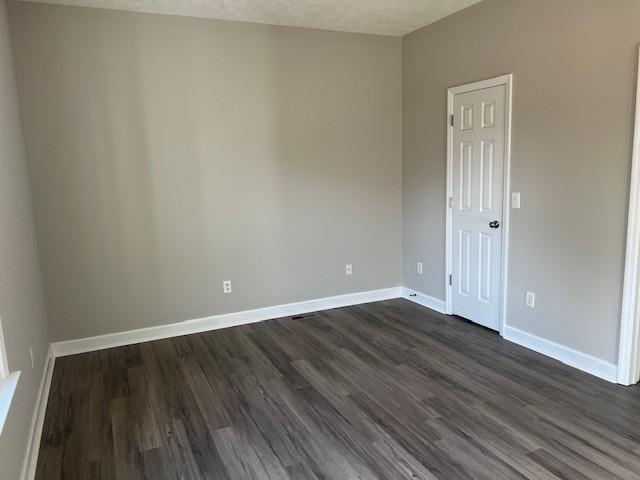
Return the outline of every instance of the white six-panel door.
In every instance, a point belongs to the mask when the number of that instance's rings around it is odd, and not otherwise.
[[[451,151],[452,165],[452,187],[450,203],[451,215],[451,241],[450,245],[451,271],[451,313],[455,314],[492,329],[499,331],[502,299],[503,213],[505,158],[506,85],[492,87],[453,95],[453,118]]]

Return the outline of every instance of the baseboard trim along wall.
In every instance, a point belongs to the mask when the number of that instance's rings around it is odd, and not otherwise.
[[[571,348],[534,335],[511,326],[505,325],[503,337],[507,340],[555,359],[561,362],[595,376],[613,383],[617,383],[617,366],[613,364],[587,354],[578,351]]]
[[[402,287],[394,287],[382,289],[341,295],[244,311],[216,315],[170,324],[66,341],[52,343],[54,357],[66,356],[109,348],[139,343],[242,325],[273,319],[342,307],[398,298],[402,297]]]
[[[44,422],[51,384],[55,361],[52,345],[48,353],[45,363],[33,414],[24,458],[20,478],[22,480],[33,480],[35,476]]]
[[[444,314],[447,306],[444,301],[405,287],[393,287],[382,289],[341,295],[244,311],[216,315],[164,325],[97,336],[51,343],[52,358],[77,354],[104,349],[214,330],[318,311],[398,298],[403,298],[440,313]],[[553,358],[573,367],[608,381],[616,383],[617,366],[597,358],[507,325],[502,336],[507,340]]]
[[[445,314],[446,310],[446,304],[444,300],[437,299],[435,298],[408,288],[402,287],[402,297],[408,300],[443,314]]]
[[[444,314],[446,309],[446,302],[405,287],[394,287],[383,289],[341,295],[238,312],[210,316],[171,324],[66,341],[52,343],[45,365],[33,416],[20,480],[34,480],[45,415],[56,357],[71,355],[126,345],[254,323],[266,320],[379,301],[402,298]],[[505,325],[503,337],[509,341],[560,361],[568,365],[613,383],[617,380],[617,366],[597,358],[531,334],[511,326]]]

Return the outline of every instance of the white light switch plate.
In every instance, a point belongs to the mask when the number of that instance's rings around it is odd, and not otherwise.
[[[511,208],[515,209],[519,209],[521,204],[520,201],[520,192],[512,192],[511,195]]]

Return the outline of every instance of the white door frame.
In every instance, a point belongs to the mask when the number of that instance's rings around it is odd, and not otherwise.
[[[507,277],[508,270],[509,234],[510,189],[511,142],[512,94],[513,74],[508,74],[494,78],[454,87],[448,89],[447,117],[447,176],[446,209],[446,273],[445,277],[446,313],[452,315],[452,288],[449,281],[452,271],[452,224],[450,200],[453,194],[453,127],[450,120],[454,112],[454,95],[504,85],[506,89],[505,110],[505,138],[503,219],[502,240],[503,247],[502,258],[500,316],[500,335],[503,335],[506,319]]]
[[[628,213],[627,238],[620,328],[617,376],[618,383],[625,385],[637,384],[640,379],[640,240],[640,74],[637,81],[635,122]],[[640,69],[640,50],[638,64]]]

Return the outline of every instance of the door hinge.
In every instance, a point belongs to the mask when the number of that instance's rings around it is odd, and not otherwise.
[[[450,124],[453,128],[454,124],[454,116],[452,113],[450,116]]]
[[[450,274],[449,277],[449,285],[451,286],[453,285],[452,280],[452,274]]]
[[[453,198],[451,195],[449,198],[449,208],[453,208]]]

